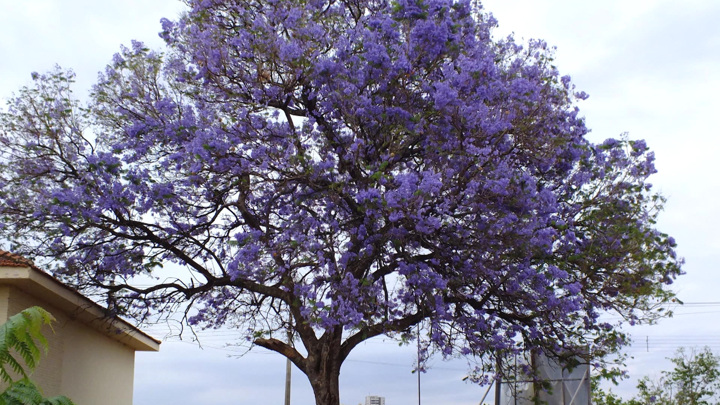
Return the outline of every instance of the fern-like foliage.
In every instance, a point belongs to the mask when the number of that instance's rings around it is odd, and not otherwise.
[[[44,325],[51,323],[54,319],[50,313],[39,307],[31,307],[9,318],[7,322],[0,326],[0,379],[8,384],[13,382],[11,371],[27,379],[28,375],[16,355],[20,357],[31,371],[35,369],[40,359],[41,353],[41,347],[46,351],[48,343],[41,330]]]
[[[9,385],[7,389],[0,394],[0,405],[73,405],[72,401],[63,396],[45,398],[39,388],[29,378],[28,373],[33,371],[37,367],[42,353],[47,351],[48,343],[42,332],[42,327],[52,322],[56,319],[47,311],[40,307],[35,306],[27,309],[9,318],[7,322],[0,326],[0,379]],[[13,374],[21,376],[18,380],[13,379]],[[23,362],[28,369],[26,371]]]
[[[0,394],[0,405],[74,405],[71,400],[64,396],[59,396],[48,398],[43,397],[41,390],[29,379],[23,377],[23,379],[13,382],[7,390]]]

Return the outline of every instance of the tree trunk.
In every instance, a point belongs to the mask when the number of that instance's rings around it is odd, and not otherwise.
[[[339,394],[339,370],[335,373],[329,373],[321,377],[319,376],[311,379],[311,384],[315,397],[316,405],[340,405]]]
[[[339,390],[339,377],[342,360],[340,351],[341,333],[342,329],[337,329],[339,330],[328,333],[319,340],[315,350],[309,351],[307,361],[307,368],[305,371],[313,390],[315,398],[316,405],[340,405]]]

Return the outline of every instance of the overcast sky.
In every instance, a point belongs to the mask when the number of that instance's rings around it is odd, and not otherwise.
[[[720,3],[716,0],[613,0],[597,1],[549,0],[488,0],[483,3],[499,20],[498,36],[514,32],[518,38],[540,38],[557,47],[557,64],[562,73],[571,75],[578,88],[590,94],[590,99],[579,104],[595,142],[627,132],[632,139],[645,139],[656,154],[659,172],[651,181],[669,199],[658,226],[677,239],[687,273],[674,286],[687,305],[676,310],[676,316],[653,326],[631,329],[636,342],[627,352],[635,358],[628,363],[631,380],[614,389],[628,398],[634,391],[634,380],[646,374],[652,375],[668,365],[664,358],[671,355],[677,346],[710,346],[720,354],[719,298],[720,284],[716,269],[720,260],[720,222],[717,211],[720,183],[716,158],[720,144],[717,121],[720,116]],[[30,72],[51,70],[55,64],[74,69],[78,76],[77,96],[83,96],[120,45],[138,39],[157,49],[163,45],[157,35],[160,17],[176,18],[184,4],[173,0],[0,0],[0,99],[30,83]],[[231,331],[208,331],[200,334],[204,349],[189,341],[166,340],[158,353],[138,353],[136,362],[135,405],[192,404],[242,405],[283,403],[284,359],[260,349],[237,359],[242,350],[225,345],[237,340]],[[341,374],[341,400],[348,405],[364,402],[364,395],[385,395],[388,405],[417,404],[417,378],[411,371],[415,352],[412,347],[399,347],[395,342],[375,338],[351,355]],[[430,372],[422,375],[422,395],[424,404],[477,404],[486,389],[462,382],[464,363],[435,361]],[[293,405],[313,405],[311,390],[298,370],[293,375]],[[159,326],[148,331],[163,339],[168,328]]]

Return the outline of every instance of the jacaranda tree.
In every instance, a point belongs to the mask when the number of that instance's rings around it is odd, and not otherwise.
[[[419,325],[426,352],[477,358],[476,377],[492,371],[495,356],[537,348],[554,357],[586,352],[598,359],[623,341],[621,332],[598,317],[608,310],[636,323],[653,318],[652,307],[674,297],[666,287],[680,272],[673,239],[655,229],[655,217],[663,201],[645,180],[654,172],[653,156],[642,141],[610,140],[596,146],[585,138],[587,130],[575,104],[584,97],[552,64],[552,52],[544,42],[491,38],[494,19],[471,1],[435,0],[188,0],[189,11],[176,22],[163,21],[164,53],[151,52],[138,42],[118,53],[99,79],[88,102],[81,104],[70,93],[71,72],[36,73],[34,86],[19,91],[2,117],[0,140],[0,233],[16,252],[56,263],[58,276],[90,293],[104,292],[112,309],[142,320],[182,310],[188,323],[199,327],[232,326],[257,345],[287,356],[310,380],[318,405],[338,405],[338,376],[344,360],[360,342],[382,334],[408,340],[413,327]],[[287,329],[295,331],[296,343],[286,343]]]

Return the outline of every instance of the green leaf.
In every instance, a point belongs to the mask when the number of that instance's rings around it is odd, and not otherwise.
[[[8,319],[4,324],[0,325],[0,379],[9,385],[7,389],[0,394],[0,405],[73,405],[72,401],[63,396],[44,398],[41,391],[28,377],[28,373],[34,370],[38,365],[42,352],[47,352],[48,342],[42,332],[43,326],[51,324],[55,319],[51,314],[42,308],[36,306],[24,310]],[[13,374],[23,377],[15,382],[12,375]]]

